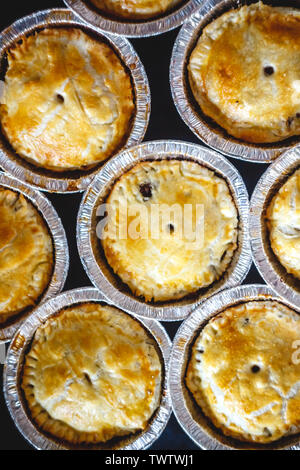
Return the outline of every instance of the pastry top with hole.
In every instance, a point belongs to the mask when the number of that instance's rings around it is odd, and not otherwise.
[[[194,96],[205,115],[211,118],[231,135],[235,137],[251,143],[268,143],[280,141],[292,136],[300,135],[300,10],[286,7],[272,7],[259,2],[224,13],[205,27],[191,55],[188,66],[189,80]]]
[[[19,314],[25,309],[34,307],[49,284],[53,272],[54,256],[52,239],[47,226],[43,219],[31,202],[21,194],[4,187],[0,187],[0,324],[12,317]]]
[[[182,2],[182,0],[90,0],[94,5],[102,11],[113,16],[129,20],[138,20],[155,18],[164,14]]]
[[[133,92],[130,77],[117,55],[109,45],[88,35],[79,29],[73,28],[54,28],[43,30],[22,39],[21,43],[16,44],[8,51],[8,66],[5,76],[4,94],[1,100],[0,117],[3,132],[17,154],[35,165],[48,169],[59,171],[89,168],[111,156],[124,145],[128,137],[135,108]]]
[[[289,273],[300,279],[300,170],[298,169],[283,185],[273,198],[267,210],[266,216],[269,232],[269,236],[272,249],[280,262]]]
[[[193,345],[186,376],[186,384],[201,409],[210,420],[227,435],[245,441],[261,443],[269,443],[287,435],[300,432],[300,358],[299,349],[300,327],[300,315],[280,302],[268,301],[252,301],[228,308],[210,320],[201,331]]]
[[[143,296],[147,301],[162,301],[178,299],[210,285],[221,277],[229,265],[237,246],[238,220],[237,210],[227,182],[213,171],[196,162],[185,160],[142,161],[127,172],[116,182],[107,199],[108,207],[110,211],[110,218],[103,231],[102,243],[108,263],[122,280],[137,295]]]
[[[124,436],[145,429],[153,414],[159,405],[161,394],[162,366],[155,340],[138,321],[116,308],[96,303],[84,303],[79,305],[66,308],[57,315],[47,320],[36,332],[30,350],[26,355],[22,383],[31,416],[40,429],[74,444],[104,442],[118,436]]]

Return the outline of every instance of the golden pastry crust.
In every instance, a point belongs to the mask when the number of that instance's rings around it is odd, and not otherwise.
[[[260,2],[225,13],[205,27],[190,58],[188,66],[189,80],[195,98],[204,113],[215,121],[231,135],[250,143],[268,143],[280,141],[292,136],[300,135],[300,10],[291,8],[271,7]]]
[[[280,189],[273,198],[267,210],[266,217],[269,234],[270,243],[273,251],[277,257],[279,261],[289,273],[300,279],[300,170],[297,170]]]
[[[300,341],[300,316],[289,308],[275,301],[252,301],[227,309],[216,316],[203,328],[193,347],[186,375],[186,385],[207,417],[225,434],[241,440],[263,443],[273,442],[286,435],[300,432],[300,366],[292,359],[295,352],[294,341]]]
[[[8,53],[8,67],[5,77],[4,94],[0,108],[0,118],[3,132],[14,149],[19,155],[35,165],[48,169],[58,171],[81,169],[87,169],[107,159],[123,146],[130,131],[131,123],[135,109],[133,92],[130,78],[117,55],[108,45],[92,38],[79,29],[65,29],[57,28],[43,30],[33,35],[24,38],[20,44],[16,44]]]
[[[35,305],[50,282],[53,270],[53,246],[51,236],[45,222],[31,203],[22,195],[16,192],[0,187],[0,305],[0,323],[4,322],[11,317],[18,315],[24,310]]]
[[[118,436],[124,436],[145,429],[151,417],[159,405],[161,393],[162,366],[153,340],[139,323],[123,312],[115,308],[94,303],[84,303],[63,310],[56,316],[49,319],[36,331],[31,347],[25,359],[22,386],[33,419],[40,429],[73,444],[104,442]]]
[[[130,288],[136,295],[142,296],[148,301],[162,301],[178,299],[208,286],[221,277],[230,263],[237,244],[238,214],[227,183],[212,171],[196,162],[173,160],[165,160],[140,163],[123,175],[113,188],[107,200],[111,210],[111,219],[114,223],[105,226],[102,244],[107,261],[114,271]],[[121,211],[126,207],[131,208],[136,206],[140,208],[143,222],[148,218],[148,227],[137,227],[137,236],[130,231],[135,228],[136,213],[124,218]],[[185,233],[183,216],[187,207],[191,207],[192,219],[191,228],[195,231],[195,224],[200,222],[200,236],[193,239],[191,231]],[[155,208],[166,209],[165,217],[161,217],[157,234],[151,228],[154,220]],[[150,197],[144,197],[143,192],[148,189],[151,193]],[[167,212],[172,206],[176,208],[173,214]],[[188,211],[186,221],[190,222],[191,218]],[[109,225],[117,230],[109,230]],[[197,204],[200,209],[197,213]]]
[[[182,0],[90,0],[94,5],[101,10],[107,13],[127,20],[134,19],[138,20],[156,18],[154,17],[160,16],[166,13],[182,2]]]

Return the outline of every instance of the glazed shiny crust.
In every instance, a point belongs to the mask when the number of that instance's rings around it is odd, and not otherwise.
[[[211,118],[231,135],[239,139],[252,143],[268,143],[280,141],[292,136],[300,135],[300,9],[267,6],[260,2],[227,12],[205,27],[191,56],[188,65],[189,81],[195,98],[205,115]]]
[[[14,149],[18,154],[35,165],[48,169],[58,171],[81,169],[87,169],[107,159],[123,146],[130,132],[131,122],[135,109],[133,92],[129,75],[114,51],[105,43],[94,39],[79,29],[72,28],[68,29],[55,28],[43,30],[33,35],[25,37],[8,52],[8,67],[5,78],[4,94],[0,108],[0,117],[3,132]]]
[[[227,183],[212,171],[196,162],[173,160],[141,162],[122,176],[114,186],[107,200],[111,210],[111,220],[105,227],[102,243],[107,261],[114,271],[130,288],[134,294],[144,297],[146,301],[162,301],[179,299],[202,288],[210,285],[222,275],[230,263],[237,244],[238,214]],[[128,220],[124,219],[120,210],[126,206],[130,208],[137,207],[142,215],[141,220],[148,220],[148,228],[142,224],[137,230],[137,235],[133,232],[136,214],[129,214]],[[193,220],[191,227],[194,232],[184,232],[184,224],[183,217],[185,205],[190,206]],[[154,219],[154,206],[160,209],[166,208],[160,221],[157,234],[150,230]],[[168,208],[177,207],[178,212],[168,213]],[[195,238],[196,219],[200,229]],[[150,186],[151,195],[147,198],[147,190]],[[187,212],[187,222],[192,219]]]
[[[94,5],[101,10],[107,13],[127,20],[134,19],[148,19],[163,15],[164,14],[182,2],[182,0],[90,0]]]
[[[280,189],[273,198],[267,210],[266,216],[270,242],[273,251],[281,263],[289,273],[300,279],[300,170],[297,170]]]
[[[115,308],[94,303],[86,303],[67,308],[48,320],[36,332],[30,350],[25,358],[22,385],[32,418],[40,429],[72,444],[104,442],[118,436],[125,436],[144,429],[159,405],[161,392],[162,369],[160,359],[155,346],[155,341],[138,322],[128,315]]]
[[[26,309],[34,306],[50,282],[53,269],[53,246],[51,236],[44,221],[32,204],[22,194],[0,187],[0,324]]]
[[[261,443],[273,442],[284,436],[300,432],[300,370],[295,348],[300,336],[300,315],[277,301],[253,301],[229,308],[214,317],[202,330],[193,346],[186,377],[186,383],[195,400],[217,428],[221,429],[223,433],[240,440]]]

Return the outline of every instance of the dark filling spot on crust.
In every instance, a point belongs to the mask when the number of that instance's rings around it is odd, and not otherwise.
[[[57,94],[56,96],[56,100],[60,103],[63,104],[64,102],[64,98],[61,94]]]
[[[244,321],[244,325],[250,324],[249,323],[249,318],[245,318]]]
[[[300,112],[296,113],[296,118],[299,119],[300,117]]]
[[[144,199],[148,199],[152,197],[152,187],[151,183],[144,183],[139,186],[139,190],[142,195]]]
[[[263,70],[264,70],[264,74],[265,76],[269,76],[273,75],[275,71],[273,67],[271,66],[265,66]]]
[[[287,125],[288,129],[290,129],[292,124],[294,120],[294,117],[289,117],[287,120]]]
[[[260,367],[256,365],[253,365],[251,369],[252,373],[258,373],[260,371]]]
[[[266,435],[269,437],[273,436],[272,435],[271,431],[266,427],[264,429],[265,436]]]
[[[172,234],[173,234],[175,229],[173,224],[171,223],[169,224],[168,225],[168,229],[171,235]]]

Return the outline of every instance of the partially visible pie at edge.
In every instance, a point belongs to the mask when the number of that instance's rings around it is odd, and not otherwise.
[[[159,16],[163,15],[181,3],[183,3],[182,0],[102,0],[90,0],[98,9],[114,16],[129,20],[138,20],[155,18]]]
[[[0,186],[0,324],[30,308],[34,307],[50,282],[52,276],[54,261],[53,242],[46,223],[31,202],[25,198],[22,194]]]
[[[274,196],[269,205],[266,212],[266,219],[271,247],[278,260],[288,273],[293,275],[295,278],[300,279],[300,169],[298,169],[282,186]]]

